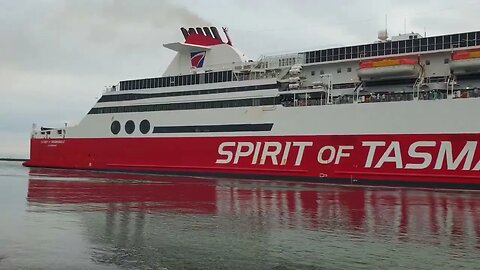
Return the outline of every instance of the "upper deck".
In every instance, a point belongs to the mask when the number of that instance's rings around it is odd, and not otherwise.
[[[417,53],[421,54],[431,52],[448,50],[471,47],[480,46],[480,31],[475,32],[468,32],[429,37],[417,38],[413,35],[411,39],[403,40],[379,42],[352,46],[340,47],[317,50],[304,52],[305,58],[304,64],[309,64],[330,62],[342,60],[349,60],[382,56],[391,56],[412,53]]]
[[[217,39],[215,44],[207,46],[189,43],[192,37],[209,38],[197,33],[189,33],[184,43],[174,43],[165,45],[168,49],[174,45],[181,48],[170,66],[177,66],[185,73],[166,76],[122,81],[113,89],[122,91],[131,90],[169,87],[237,81],[277,77],[279,80],[292,65],[301,65],[305,68],[301,75],[309,80],[313,81],[316,72],[315,67],[326,65],[331,68],[318,70],[319,75],[332,74],[332,81],[335,88],[353,87],[356,82],[361,82],[357,75],[359,62],[367,58],[396,57],[411,54],[419,56],[429,54],[447,54],[453,51],[480,47],[480,31],[428,37],[421,37],[411,34],[409,39],[401,40],[396,39],[360,45],[331,48],[274,56],[262,57],[257,61],[248,61],[236,56],[232,58],[225,56],[225,51],[230,51],[231,56],[240,54],[231,44],[230,38],[227,43],[222,43],[221,38]],[[430,63],[431,59],[424,59],[422,64],[425,71],[424,77],[448,77],[450,72],[437,61],[433,61],[432,65],[427,67]],[[342,69],[352,74],[340,74]],[[339,62],[353,63],[347,66]],[[220,53],[215,54],[221,46]],[[445,55],[442,56],[446,65]]]

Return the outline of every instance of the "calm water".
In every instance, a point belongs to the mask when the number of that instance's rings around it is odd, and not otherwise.
[[[352,187],[287,182],[134,175],[52,170],[30,170],[15,162],[0,162],[0,269],[480,269],[480,192],[402,188]]]

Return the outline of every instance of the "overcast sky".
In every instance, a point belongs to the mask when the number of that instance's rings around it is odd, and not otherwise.
[[[263,54],[278,54],[333,46],[350,45],[374,41],[378,30],[385,28],[385,14],[388,19],[389,34],[397,34],[405,30],[433,35],[480,30],[477,17],[480,12],[480,0],[453,1],[449,0],[379,0],[363,0],[359,1],[335,0],[324,1],[314,0],[223,0],[219,1],[117,0],[0,0],[0,157],[28,157],[29,137],[32,123],[45,126],[62,126],[64,122],[74,123],[79,122],[94,104],[106,85],[113,85],[121,80],[161,75],[174,54],[161,46],[165,43],[183,40],[179,27],[202,26],[210,25],[228,27],[234,45],[254,60]]]

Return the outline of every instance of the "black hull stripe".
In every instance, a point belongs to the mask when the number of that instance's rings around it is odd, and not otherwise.
[[[266,123],[264,124],[240,124],[218,125],[207,125],[185,126],[157,126],[153,128],[153,133],[184,133],[207,132],[252,132],[267,131],[271,131],[274,123]]]
[[[164,97],[187,96],[195,95],[214,94],[223,93],[240,92],[262,90],[276,89],[278,88],[277,84],[267,84],[265,85],[259,85],[240,87],[221,88],[213,89],[200,90],[184,91],[180,91],[161,93],[153,93],[149,94],[141,93],[120,93],[112,95],[105,95],[100,98],[98,102],[100,103],[105,102],[123,101],[132,100],[138,100],[143,99]]]

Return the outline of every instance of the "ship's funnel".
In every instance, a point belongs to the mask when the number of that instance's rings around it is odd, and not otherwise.
[[[210,46],[214,45],[225,44],[224,43],[216,27],[191,27],[187,28],[182,26],[180,29],[185,39],[185,43],[198,45],[205,46]],[[230,39],[226,33],[228,44],[231,44]],[[173,48],[174,51],[179,48]],[[223,30],[226,31],[226,29]]]
[[[209,27],[203,27],[204,32],[206,36],[214,38],[213,37]]]
[[[227,44],[231,46],[232,46],[232,43],[230,38],[228,34],[228,29],[226,27],[222,27],[222,28],[227,39]]]
[[[210,27],[213,34],[214,38],[222,42],[223,44],[223,42],[216,27]]]
[[[196,27],[196,30],[198,34],[205,36],[205,35],[201,27]]]
[[[185,39],[187,39],[187,38],[189,34],[187,30],[183,27],[180,28],[180,29]]]

